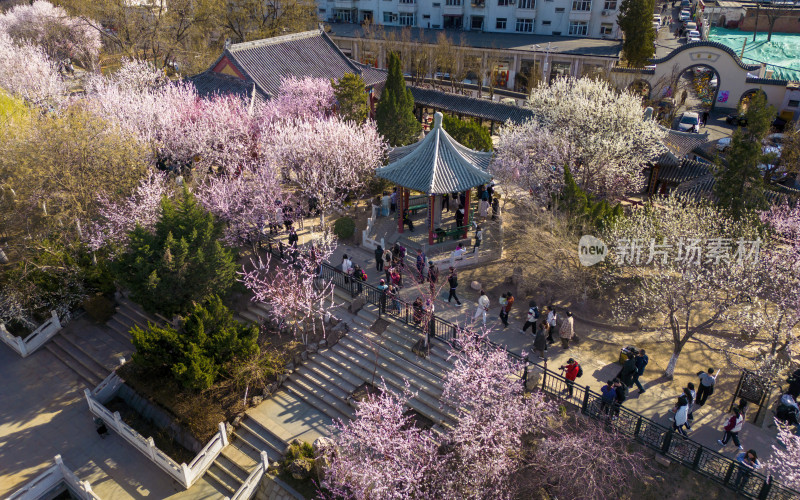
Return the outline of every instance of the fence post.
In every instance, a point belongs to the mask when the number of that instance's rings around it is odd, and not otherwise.
[[[184,487],[188,489],[191,485],[194,479],[193,474],[190,468],[184,463],[180,464],[181,470],[181,478],[183,482]]]
[[[54,309],[52,312],[51,310],[52,324],[56,330],[61,330],[62,326],[57,313]]]
[[[219,426],[219,431],[222,441],[223,448],[229,444],[228,435],[227,437],[226,427],[224,422],[220,422],[218,428]]]
[[[661,450],[662,454],[667,455],[668,453],[671,442],[673,435],[673,430],[669,429],[666,434],[665,437],[663,445]]]
[[[701,444],[698,448],[694,458],[692,466],[693,470],[697,470],[699,467],[703,452],[703,447]]]
[[[772,486],[772,476],[768,475],[765,480],[759,492],[758,497],[759,500],[767,500],[770,490]]]
[[[18,337],[14,337],[15,339],[20,353],[23,358],[27,356],[28,355],[27,348],[26,344],[22,338],[17,336]]]
[[[587,385],[584,390],[584,396],[582,404],[582,413],[587,413],[589,400],[590,391],[590,387]]]
[[[269,458],[266,451],[261,451],[261,463],[263,467],[264,471],[264,473],[266,473],[268,468],[269,468]]]
[[[436,318],[432,313],[428,323],[428,335],[430,339],[435,338],[436,336]]]
[[[642,421],[642,417],[640,416],[637,418],[637,422],[634,431],[634,438],[637,438],[640,432],[641,428]]]
[[[115,430],[119,433],[121,433],[121,419],[120,415],[118,411],[113,412]]]
[[[547,393],[546,388],[546,384],[547,372],[548,372],[546,363],[545,361],[542,379],[542,391]]]
[[[730,465],[723,481],[723,485],[727,485],[730,481],[734,471],[736,467],[736,463],[735,461],[731,461]]]
[[[148,437],[147,440],[149,454],[152,461],[154,462],[156,461],[156,457],[154,449],[155,449],[155,445],[154,441],[152,437]]]

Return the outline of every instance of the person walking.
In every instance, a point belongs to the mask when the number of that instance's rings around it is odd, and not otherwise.
[[[442,212],[449,212],[450,201],[450,197],[449,193],[445,193],[442,197]]]
[[[382,258],[382,267],[384,270],[388,270],[392,265],[392,254],[391,250],[387,248],[383,251]]]
[[[399,290],[397,286],[391,283],[388,290],[388,296],[392,301],[392,306],[394,311],[399,315],[401,314],[401,309],[399,297]]]
[[[387,294],[389,287],[384,279],[381,279],[379,284],[377,288],[380,292],[380,309],[381,313],[385,314],[386,310]]]
[[[612,418],[616,418],[620,412],[620,409],[628,397],[628,388],[618,379],[616,379],[614,385],[616,396],[616,400],[614,405],[612,408]]]
[[[414,229],[413,223],[409,215],[409,211],[407,209],[403,209],[402,217],[403,225],[407,225],[409,227],[409,231],[413,233]]]
[[[574,321],[571,313],[568,309],[565,313],[566,318],[562,322],[561,326],[559,330],[559,337],[561,338],[562,348],[565,349],[569,349],[569,344],[570,340],[574,337]]]
[[[673,430],[679,432],[682,436],[687,437],[689,433],[683,428],[687,426],[688,406],[688,401],[685,395],[681,395],[678,399],[677,405],[673,408],[674,413],[673,424]]]
[[[392,192],[390,196],[390,212],[392,213],[396,212],[397,208],[397,198],[398,194],[397,192],[397,188],[395,187]]]
[[[545,321],[537,321],[534,327],[535,333],[533,343],[533,349],[538,355],[539,359],[545,359],[545,353],[547,349],[547,342],[546,338],[548,325]]]
[[[478,248],[481,244],[483,236],[482,230],[480,225],[478,225],[477,227],[476,225],[475,241],[473,249],[473,253],[477,253],[478,249]]]
[[[418,273],[418,280],[421,284],[425,279],[426,255],[422,250],[417,250],[416,266]]]
[[[506,293],[506,301],[505,305],[501,309],[500,314],[500,318],[504,326],[504,329],[508,327],[509,325],[508,319],[510,311],[512,307],[515,300],[511,292]]]
[[[641,394],[645,393],[645,390],[640,382],[640,378],[644,373],[645,368],[649,362],[649,358],[646,354],[644,349],[640,349],[636,355],[635,361],[636,365],[637,371],[634,375],[633,382],[637,387],[640,395]]]
[[[623,384],[628,388],[632,387],[634,378],[637,371],[635,357],[633,354],[628,354],[627,359],[623,365],[618,377]]]
[[[733,407],[733,414],[724,427],[724,434],[722,439],[717,441],[721,446],[725,447],[732,438],[734,444],[741,450],[743,449],[740,442],[738,435],[742,428],[743,427],[744,419],[738,407]]]
[[[376,264],[376,271],[382,271],[384,266],[384,251],[381,245],[378,243],[374,252]]]
[[[429,282],[432,296],[435,293],[439,275],[439,271],[438,268],[434,262],[430,262],[428,268],[428,272],[427,279]]]
[[[556,330],[557,323],[558,319],[558,314],[553,305],[549,305],[548,310],[547,321],[549,325],[549,328],[547,340],[548,344],[554,344],[553,334]]]
[[[345,283],[348,283],[350,275],[352,275],[353,271],[353,263],[349,258],[347,254],[344,254],[341,266],[342,271],[345,275]]]
[[[707,110],[702,113],[701,118],[703,127],[706,127],[707,125],[707,121],[709,117],[709,113],[708,110]]]
[[[540,316],[538,308],[535,301],[530,301],[526,321],[520,331],[521,334],[524,334],[529,327],[532,327],[531,331],[534,335],[536,332],[536,323]]]
[[[413,314],[412,315],[413,322],[415,326],[419,327],[423,319],[425,311],[423,305],[423,301],[421,297],[417,297],[412,305]]]
[[[610,409],[616,402],[616,398],[615,381],[609,380],[606,385],[601,388],[601,402],[600,411],[603,413],[608,414]]]
[[[698,388],[696,401],[699,406],[703,406],[709,396],[713,394],[716,381],[719,371],[715,375],[714,368],[708,368],[707,372],[698,372],[697,374],[700,379],[699,387]]]
[[[462,304],[456,294],[456,290],[458,285],[458,280],[455,267],[449,267],[450,273],[448,277],[449,291],[448,300],[448,304],[454,298],[456,302],[456,305],[460,307]]]
[[[693,409],[695,401],[696,392],[695,392],[693,383],[688,383],[687,387],[683,389],[684,396],[686,396],[688,402],[687,419],[686,427],[689,431],[693,422]]]
[[[292,227],[289,228],[288,240],[289,246],[296,249],[299,239],[295,229]]]
[[[573,395],[574,385],[576,379],[581,371],[579,364],[573,358],[569,358],[566,365],[561,365],[560,370],[564,373],[564,377],[566,380],[566,388],[561,392],[564,393],[568,392],[570,399]]]
[[[483,326],[487,325],[486,324],[486,318],[490,305],[490,301],[484,290],[481,290],[479,299],[475,314],[474,313],[473,321],[477,319],[482,316]]]

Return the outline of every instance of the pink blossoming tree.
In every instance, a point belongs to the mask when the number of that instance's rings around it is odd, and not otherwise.
[[[282,80],[278,94],[262,107],[262,120],[269,122],[275,119],[293,119],[297,118],[305,120],[316,118],[323,118],[331,115],[335,104],[334,92],[330,81],[326,79],[307,77],[302,78],[288,77]]]
[[[783,484],[795,489],[800,489],[800,436],[793,433],[791,428],[777,421],[779,429],[778,434],[778,440],[782,445],[772,445],[772,453],[770,459],[766,461],[765,465],[768,471],[779,478]]]
[[[62,102],[66,93],[66,88],[58,73],[56,65],[44,52],[41,48],[25,42],[18,44],[11,39],[7,34],[0,30],[0,88],[13,95],[19,96],[29,102],[39,106],[48,106]]]

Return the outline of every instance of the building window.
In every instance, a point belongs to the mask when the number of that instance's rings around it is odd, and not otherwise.
[[[324,8],[320,8],[319,11],[321,13],[325,13],[326,11],[326,9]]]
[[[415,26],[415,14],[411,13],[399,13],[399,25],[404,26]]]
[[[613,32],[613,24],[609,23],[602,23],[600,27],[600,34],[603,35],[607,36],[611,36]]]
[[[483,29],[483,25],[484,17],[482,16],[472,16],[471,19],[471,24],[470,26],[471,30],[481,30]]]
[[[555,11],[557,13],[561,13],[565,12],[565,8],[561,7],[563,8],[556,8]]]
[[[499,30],[505,30],[507,26],[507,19],[505,18],[497,18],[496,23],[496,29]]]
[[[584,22],[580,21],[576,22],[570,22],[568,34],[576,36],[587,36],[588,32],[588,22]]]
[[[498,6],[508,6],[509,4],[509,0],[498,0]]]
[[[551,34],[554,36],[559,36],[561,35],[561,31],[553,31]]]
[[[616,10],[617,8],[617,1],[615,0],[606,0],[604,3],[604,10]]]
[[[534,0],[519,0],[518,7],[521,9],[530,9],[534,8],[535,2],[534,4]]]
[[[518,32],[529,33],[533,31],[533,20],[528,18],[528,19],[521,18],[516,20],[516,27],[515,31]]]
[[[430,19],[430,15],[423,15],[423,19]]]
[[[397,14],[389,12],[384,12],[383,15],[383,21],[385,24],[389,24],[397,22]]]
[[[437,3],[433,3],[433,7],[440,7],[441,5],[441,3],[435,2]]]
[[[551,21],[547,20],[546,21],[542,21],[542,25],[545,26],[549,26],[551,23]]]
[[[460,6],[461,4],[461,0],[446,0],[445,6]]]
[[[399,3],[404,4],[414,4],[415,2],[415,0],[399,0]]]
[[[443,25],[444,29],[461,29],[462,25],[462,16],[443,16]]]
[[[346,23],[350,23],[351,21],[351,17],[352,11],[348,10],[337,10],[334,14],[336,20],[340,22]]]
[[[793,108],[800,107],[800,100],[789,100],[787,104],[787,107],[791,107]]]
[[[572,11],[591,11],[591,0],[573,0],[572,5]]]

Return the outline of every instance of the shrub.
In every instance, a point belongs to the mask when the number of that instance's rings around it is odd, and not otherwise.
[[[463,120],[452,116],[444,115],[442,124],[445,131],[457,141],[468,148],[479,151],[493,151],[493,144],[489,130],[473,120]]]
[[[355,229],[355,223],[353,219],[345,216],[345,217],[338,218],[334,224],[334,234],[341,240],[345,240],[350,239],[354,235]]]
[[[114,271],[121,283],[131,291],[131,297],[149,311],[158,312],[167,316],[186,313],[197,303],[201,303],[213,294],[224,295],[234,283],[236,264],[232,252],[221,244],[222,226],[215,220],[214,216],[203,209],[185,187],[183,193],[174,201],[166,199],[162,202],[162,213],[152,233],[140,227],[131,232],[127,249],[113,264]]]
[[[623,215],[622,205],[618,203],[612,206],[605,200],[596,201],[579,186],[578,186],[568,167],[565,167],[564,172],[565,183],[560,198],[560,205],[563,210],[570,213],[574,218],[582,223],[586,223],[599,230],[603,230],[611,225],[615,219]]]
[[[192,390],[204,390],[212,386],[224,371],[224,366],[235,358],[244,358],[255,355],[260,351],[257,344],[258,328],[253,325],[242,325],[235,320],[232,313],[222,302],[218,296],[212,296],[205,305],[196,305],[183,322],[178,330],[169,325],[163,326],[151,324],[145,329],[135,327],[131,330],[133,346],[137,349],[132,358],[136,364],[157,376],[167,376],[176,380],[182,387]]]

